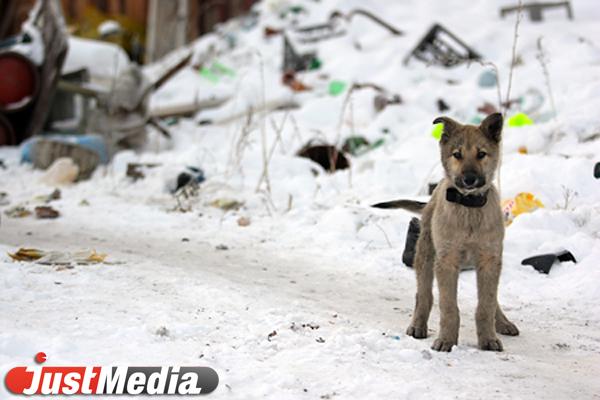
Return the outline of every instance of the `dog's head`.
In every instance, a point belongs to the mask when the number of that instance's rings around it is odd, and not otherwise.
[[[485,118],[479,126],[463,125],[447,117],[438,117],[433,123],[443,123],[444,127],[440,142],[441,159],[446,176],[459,191],[464,194],[470,194],[481,193],[487,190],[491,184],[498,164],[499,158],[501,134],[504,119],[500,113],[494,113]]]

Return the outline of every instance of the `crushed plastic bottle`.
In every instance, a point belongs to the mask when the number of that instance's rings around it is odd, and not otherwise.
[[[544,204],[532,194],[527,192],[520,193],[512,199],[507,199],[502,202],[502,209],[506,226],[510,225],[515,218],[520,214],[532,212],[539,208],[544,208]]]

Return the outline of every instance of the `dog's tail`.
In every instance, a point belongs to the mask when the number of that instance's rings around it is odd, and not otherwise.
[[[395,209],[399,208],[418,214],[422,214],[423,210],[428,203],[410,200],[395,200],[393,201],[385,202],[374,204],[370,207],[385,209]]]

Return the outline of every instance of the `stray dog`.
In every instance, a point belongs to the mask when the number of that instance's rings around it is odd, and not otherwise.
[[[483,350],[502,351],[504,346],[495,333],[514,336],[519,334],[518,328],[504,315],[497,301],[498,286],[502,263],[504,224],[498,193],[492,182],[499,160],[501,134],[503,123],[502,114],[496,113],[488,116],[479,126],[463,125],[447,117],[436,118],[433,123],[443,123],[444,127],[440,141],[441,159],[446,176],[434,190],[431,200],[427,203],[405,200],[400,200],[375,204],[379,208],[400,208],[422,214],[421,231],[417,242],[414,264],[417,280],[416,304],[411,324],[406,333],[415,338],[426,338],[428,333],[428,321],[433,301],[432,289],[434,273],[438,283],[439,292],[440,322],[439,335],[432,346],[433,350],[449,352],[458,341],[460,316],[457,304],[457,281],[462,266],[476,265],[478,296],[476,324],[479,347]]]

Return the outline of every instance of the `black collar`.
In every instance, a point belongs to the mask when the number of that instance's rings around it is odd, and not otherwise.
[[[466,207],[475,208],[481,208],[486,204],[487,200],[487,190],[485,193],[476,195],[473,194],[469,195],[464,195],[459,192],[456,188],[448,188],[446,192],[446,200],[450,202],[457,203]]]

